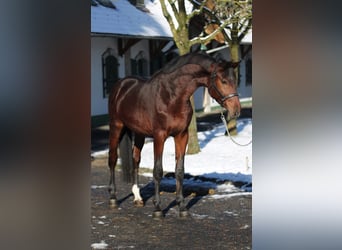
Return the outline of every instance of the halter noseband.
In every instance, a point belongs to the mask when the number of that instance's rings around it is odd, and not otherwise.
[[[215,69],[212,73],[210,79],[210,85],[208,89],[213,88],[220,98],[220,104],[223,104],[224,101],[228,99],[232,98],[236,96],[238,97],[240,95],[237,93],[232,93],[228,95],[224,96],[217,87],[215,83],[215,80],[217,76],[216,69],[215,67]]]

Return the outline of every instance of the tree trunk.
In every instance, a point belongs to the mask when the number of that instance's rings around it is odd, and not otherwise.
[[[239,60],[239,44],[237,43],[233,43],[229,45],[230,51],[230,60],[233,62],[238,62]],[[227,129],[228,129],[230,134],[233,135],[237,135],[237,126],[236,128],[237,123],[236,119],[229,119],[229,115],[227,115]],[[239,67],[236,67],[234,70],[235,80],[236,78],[236,85],[239,81]]]
[[[189,138],[188,145],[187,154],[195,154],[201,151],[200,150],[200,149],[198,141],[197,130],[196,113],[195,115],[194,99],[192,95],[191,97],[191,104],[194,111],[192,117],[190,125],[188,129],[189,129]]]
[[[238,43],[233,43],[229,45],[230,51],[230,60],[233,62],[239,62],[239,47],[240,47]],[[235,77],[238,83],[239,75],[239,67],[236,67],[234,70]]]

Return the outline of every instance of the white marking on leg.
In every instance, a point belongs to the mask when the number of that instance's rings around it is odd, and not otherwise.
[[[136,185],[138,184],[134,184],[132,188],[132,191],[134,195],[134,201],[138,200],[142,200],[141,196],[140,195],[140,190],[138,186]]]

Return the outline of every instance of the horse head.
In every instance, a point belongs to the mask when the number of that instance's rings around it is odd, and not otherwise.
[[[229,62],[221,62],[217,63],[212,63],[210,73],[211,71],[210,81],[208,85],[208,90],[210,95],[223,107],[228,111],[228,116],[231,118],[237,118],[240,114],[241,107],[239,99],[239,96],[237,92],[237,88],[236,79],[235,80],[233,69],[239,65],[239,62],[235,63]]]

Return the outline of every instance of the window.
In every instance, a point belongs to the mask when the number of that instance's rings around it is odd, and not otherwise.
[[[102,54],[102,59],[103,79],[103,98],[107,98],[109,94],[112,87],[119,78],[118,77],[118,70],[119,64],[117,59],[114,55],[114,50],[109,48]]]
[[[142,51],[140,51],[135,58],[131,60],[132,72],[133,75],[147,77],[148,75],[148,63],[145,57],[145,53]]]
[[[152,60],[150,63],[150,69],[151,75],[155,72],[162,68],[164,66],[170,61],[174,58],[179,56],[176,52],[172,51],[164,53],[162,52],[161,51],[158,55],[154,55],[154,57],[150,60]]]

